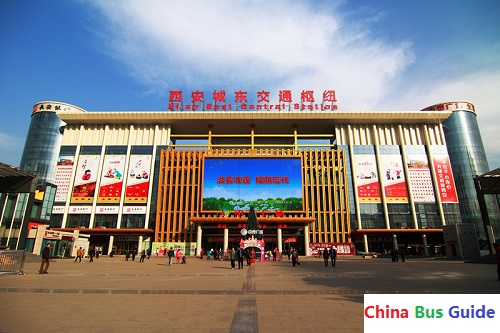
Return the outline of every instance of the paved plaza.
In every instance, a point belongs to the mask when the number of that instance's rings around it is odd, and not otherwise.
[[[229,262],[190,258],[187,263],[168,266],[168,259],[155,256],[141,264],[138,259],[126,261],[123,256],[101,257],[92,263],[85,259],[79,264],[70,259],[58,259],[50,262],[49,274],[38,274],[39,263],[26,263],[23,275],[0,275],[0,296],[2,300],[0,315],[0,332],[260,332],[363,332],[363,295],[367,293],[500,294],[500,284],[496,276],[496,265],[467,263],[442,259],[419,258],[396,263],[387,258],[340,257],[335,268],[324,266],[322,259],[313,257],[301,258],[301,265],[294,268],[289,260],[253,264],[249,267],[231,269]]]

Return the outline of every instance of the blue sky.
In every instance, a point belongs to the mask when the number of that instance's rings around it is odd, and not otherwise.
[[[433,104],[455,100],[467,100],[475,105],[479,124],[491,170],[500,166],[500,146],[497,138],[500,131],[500,107],[497,101],[500,95],[500,0],[467,1],[463,0],[379,1],[252,1],[218,0],[206,1],[58,0],[1,0],[0,8],[0,113],[4,121],[0,122],[0,162],[18,166],[30,122],[31,106],[40,101],[59,101],[75,105],[89,111],[166,111],[170,89],[181,90],[186,94],[198,90],[208,93],[214,90],[257,92],[263,90],[270,91],[275,99],[280,89],[290,89],[297,94],[302,90],[336,90],[340,110],[418,110]]]

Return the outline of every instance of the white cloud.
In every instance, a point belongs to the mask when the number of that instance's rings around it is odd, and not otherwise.
[[[92,4],[105,19],[94,27],[106,46],[106,52],[124,65],[124,71],[147,86],[150,92],[161,95],[172,89],[181,89],[188,93],[199,89],[208,95],[212,89],[225,90],[229,94],[237,90],[258,91],[263,89],[270,92],[274,103],[280,89],[291,89],[296,100],[301,90],[314,90],[317,100],[325,89],[336,89],[339,109],[348,110],[417,110],[442,101],[455,100],[468,100],[475,104],[484,143],[491,168],[500,166],[500,146],[495,143],[495,134],[500,132],[496,96],[500,87],[499,72],[468,72],[466,64],[451,62],[448,54],[429,58],[436,63],[418,64],[412,73],[407,72],[411,65],[420,61],[414,54],[411,41],[389,42],[371,33],[383,13],[375,12],[363,21],[348,21],[346,16],[333,1],[316,2],[278,1],[235,1],[229,0],[195,1],[131,0],[109,1],[93,0]],[[438,73],[460,73],[455,77],[447,75],[447,81],[434,79]]]
[[[431,80],[424,82],[416,82],[410,84],[406,93],[393,96],[384,106],[390,109],[401,110],[418,110],[437,103],[460,100],[464,100],[474,104],[477,116],[478,123],[489,164],[490,169],[494,169],[500,167],[500,146],[498,143],[498,133],[500,133],[500,105],[497,100],[499,95],[500,87],[500,70],[481,71],[460,75],[446,81],[441,80],[435,81]]]
[[[20,158],[21,160],[22,151],[24,144],[24,140],[14,136],[1,132],[0,133],[0,162],[3,163],[14,166],[19,166]]]
[[[340,108],[365,109],[382,97],[393,79],[414,60],[408,43],[391,44],[374,38],[359,24],[344,21],[341,14],[332,2],[314,3],[291,1],[241,1],[220,0],[216,1],[146,1],[111,1],[95,1],[94,6],[100,10],[106,19],[103,28],[109,31],[105,38],[109,54],[118,58],[131,69],[132,75],[159,92],[186,86],[193,90],[218,89],[227,89],[228,94],[240,89],[249,91],[266,90],[271,92],[274,102],[280,89],[291,89],[296,99],[301,90],[314,90],[317,100],[325,89],[336,89],[341,101],[350,101],[350,105],[339,103]]]

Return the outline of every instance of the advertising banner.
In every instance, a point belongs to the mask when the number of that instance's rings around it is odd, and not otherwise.
[[[125,164],[126,155],[106,155],[104,158],[104,163],[101,177],[101,181],[99,189],[98,202],[103,203],[119,202],[121,197],[123,182],[123,175]]]
[[[73,156],[61,155],[58,159],[55,174],[54,183],[57,187],[55,198],[55,202],[66,202],[68,197],[69,190],[74,163],[75,157]]]
[[[431,174],[428,162],[427,156],[424,154],[408,154],[407,157],[407,164],[409,172],[409,181],[411,188],[413,199],[416,203],[435,203],[435,196],[433,187]]]
[[[350,243],[330,242],[332,243],[310,242],[309,245],[309,252],[311,256],[318,256],[322,254],[325,249],[330,249],[333,247],[335,247],[337,251],[337,256],[343,256],[354,255],[356,254],[355,249],[354,243]]]
[[[377,169],[375,155],[354,155],[354,161],[355,165],[354,169],[356,180],[356,184],[359,201],[363,203],[380,203],[380,191],[379,178],[377,173]]]
[[[147,202],[148,194],[152,155],[130,155],[129,169],[127,179],[125,199],[124,201],[127,203],[142,203]]]
[[[450,163],[449,156],[447,155],[433,155],[433,165],[437,180],[438,184],[438,189],[441,201],[441,202],[446,203],[458,203],[458,199],[454,181]]]
[[[402,159],[401,155],[381,155],[380,157],[381,169],[383,173],[382,178],[382,182],[384,190],[385,195],[388,203],[394,202],[392,203],[408,202],[408,195]]]
[[[80,155],[77,166],[71,202],[74,203],[89,203],[93,202],[93,198],[95,193],[96,187],[97,173],[99,165],[100,159],[100,155]]]
[[[196,242],[153,242],[152,247],[153,255],[158,256],[167,256],[169,248],[173,248],[176,252],[178,248],[183,255],[195,255],[196,246]]]

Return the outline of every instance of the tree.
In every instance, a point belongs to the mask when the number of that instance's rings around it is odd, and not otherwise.
[[[253,206],[250,207],[249,216],[247,220],[247,224],[246,228],[249,232],[251,230],[255,231],[259,230],[257,217],[256,216],[255,211]],[[262,238],[262,235],[258,234],[254,234],[255,238],[260,239]],[[252,235],[248,233],[247,234],[245,238],[246,239],[250,238]]]

